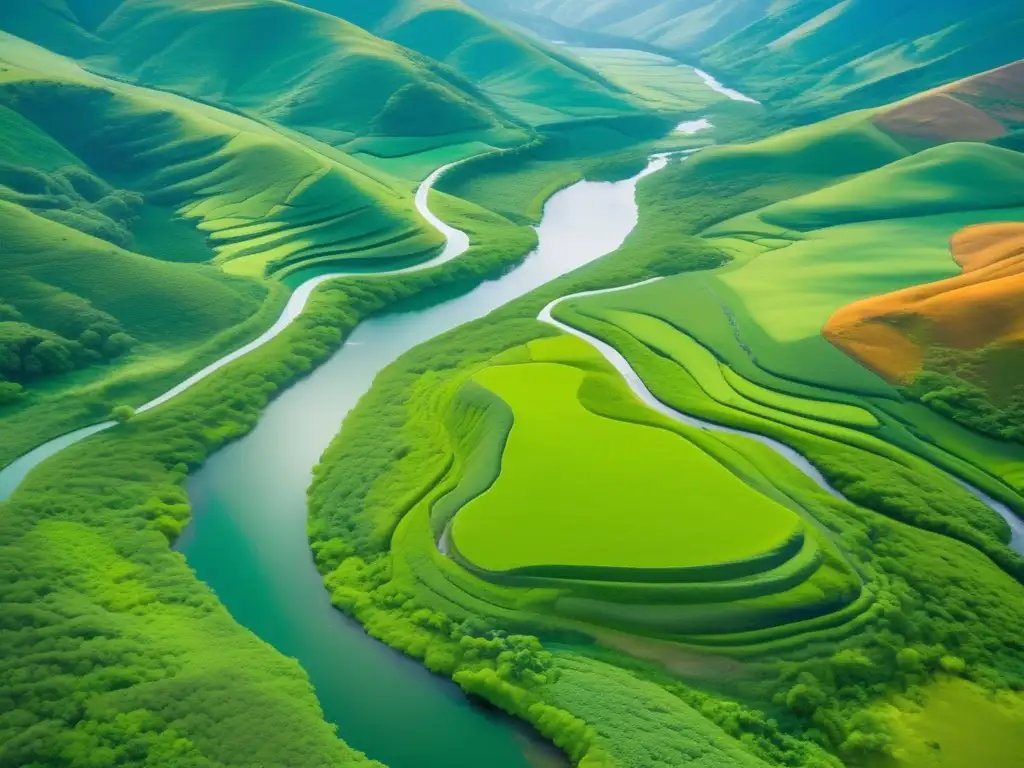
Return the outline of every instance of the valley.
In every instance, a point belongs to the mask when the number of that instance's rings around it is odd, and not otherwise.
[[[920,4],[662,1],[458,0],[21,0],[0,9],[0,742],[0,764],[24,766],[302,766],[675,768],[682,766],[909,768],[1013,764],[1020,750],[1024,655],[1024,443],[1019,270],[1024,184],[1020,16],[1008,2],[972,9]]]

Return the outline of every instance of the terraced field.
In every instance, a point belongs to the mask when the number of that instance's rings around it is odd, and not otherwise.
[[[558,337],[507,350],[462,384],[452,400],[448,426],[455,466],[421,508],[432,529],[440,532],[440,547],[474,575],[453,580],[456,589],[493,603],[496,595],[474,579],[493,584],[508,596],[497,601],[519,602],[532,589],[554,590],[548,598],[532,601],[532,608],[565,620],[596,622],[647,634],[682,637],[692,644],[743,645],[731,635],[767,629],[776,641],[803,630],[801,623],[845,611],[856,615],[871,604],[860,597],[860,580],[828,537],[793,499],[744,460],[728,436],[713,437],[650,410],[634,396],[618,373],[590,345],[571,337]],[[425,563],[415,566],[422,579]]]
[[[874,24],[878,0],[749,2],[520,0],[507,10],[547,35],[613,47],[632,36],[705,61],[770,103],[758,104],[661,54],[547,43],[450,0],[25,0],[0,7],[0,459],[8,468],[0,524],[0,701],[0,765],[358,765],[477,766],[500,730],[494,765],[522,768],[524,736],[440,686],[450,683],[525,722],[580,768],[841,768],[1011,765],[1021,746],[1024,634],[1024,173],[1021,62],[1005,64],[1016,38],[1007,0],[971,15],[939,5]],[[753,140],[836,109],[838,94],[864,109]],[[373,637],[419,661],[436,676],[392,658]],[[347,747],[348,729],[367,738],[371,761]]]

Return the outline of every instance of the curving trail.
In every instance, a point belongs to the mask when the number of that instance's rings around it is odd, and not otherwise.
[[[164,393],[137,408],[136,413],[144,413],[168,402],[224,367],[265,345],[290,326],[301,314],[315,289],[329,280],[357,276],[366,277],[368,273],[339,271],[317,276],[302,283],[294,290],[281,314],[272,326],[257,338],[217,360]],[[430,226],[446,237],[445,247],[437,256],[416,265],[369,274],[376,275],[398,275],[416,272],[439,266],[464,254],[471,244],[467,234],[446,224],[430,211],[428,204],[429,195],[435,184],[449,169],[467,160],[460,160],[438,168],[420,184],[414,197],[417,210]],[[20,457],[0,471],[0,501],[6,500],[14,492],[30,471],[44,460],[92,435],[116,426],[117,421],[103,421],[74,431],[50,440]]]
[[[582,292],[561,297],[548,304],[538,316],[538,320],[585,341],[599,352],[623,377],[636,396],[654,410],[678,422],[704,430],[744,436],[769,447],[815,483],[818,487],[838,499],[846,500],[805,457],[790,447],[774,439],[755,433],[728,427],[700,419],[672,408],[661,401],[650,391],[623,355],[607,343],[580,330],[559,321],[553,317],[552,312],[563,301],[623,291],[665,279],[660,277],[633,284],[607,289]],[[1006,520],[1011,529],[1010,547],[1019,554],[1024,554],[1024,521],[1019,518],[1005,505],[959,478],[951,476],[956,482]]]

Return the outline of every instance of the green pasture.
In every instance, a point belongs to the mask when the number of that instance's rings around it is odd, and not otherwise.
[[[545,363],[491,367],[473,379],[503,399],[513,411],[514,421],[502,459],[500,476],[490,489],[463,507],[453,521],[452,538],[460,554],[476,566],[489,571],[507,571],[535,566],[597,566],[613,568],[685,568],[743,561],[778,549],[801,529],[799,520],[789,511],[752,492],[715,461],[681,437],[666,431],[595,416],[579,402],[577,393],[586,380],[585,372],[569,366]]]
[[[716,358],[713,353],[684,332],[655,317],[648,315],[614,310],[602,314],[601,318],[616,325],[647,346],[671,358],[689,371],[711,397],[722,404],[760,415],[787,413],[810,419],[869,429],[879,426],[877,418],[864,408],[845,404],[824,402],[787,395],[749,381]]]
[[[1011,150],[979,143],[954,142],[931,148],[810,194],[774,204],[757,212],[756,216],[770,227],[779,227],[784,238],[793,231],[805,232],[860,222],[926,217],[944,214],[1018,207],[1024,203],[1024,156]],[[730,231],[730,225],[725,223],[708,234]]]

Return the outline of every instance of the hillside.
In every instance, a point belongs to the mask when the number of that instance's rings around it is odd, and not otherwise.
[[[569,54],[495,23],[457,1],[449,0],[382,0],[370,3],[359,0],[300,0],[301,4],[344,18],[377,35],[442,63],[479,88],[509,113],[534,124],[560,121],[568,117],[632,113],[636,109],[627,92],[603,78]]]
[[[189,370],[194,370],[269,321],[282,291],[251,279],[286,275],[298,269],[343,263],[384,264],[429,258],[444,241],[424,225],[414,207],[412,184],[396,180],[326,146],[296,138],[248,118],[185,99],[92,75],[70,60],[0,32],[0,203],[3,207],[5,256],[0,283],[0,320],[3,324],[4,442],[0,454],[9,460],[47,436],[85,420],[95,421],[121,402],[139,403]],[[255,317],[269,294],[275,299],[264,307],[267,317]]]
[[[0,28],[83,62],[91,70],[248,113],[303,132],[334,145],[342,146],[360,138],[402,140],[406,151],[437,145],[436,137],[445,136],[445,144],[461,136],[512,140],[521,136],[510,120],[470,85],[447,70],[340,19],[279,0],[258,0],[241,4],[227,0],[171,2],[167,0],[126,0],[98,6],[64,0],[54,3],[30,0],[0,9]]]
[[[763,101],[787,105],[806,121],[855,108],[875,106],[1020,59],[1024,54],[1024,19],[1015,0],[994,0],[978,5],[920,0],[796,0],[784,3],[757,0],[726,2],[719,0],[611,0],[600,4],[575,0],[475,0],[478,7],[534,27],[548,36],[559,33],[538,20],[553,22],[564,30],[583,30],[573,41],[586,43],[589,35],[635,41],[700,63],[719,78],[736,84],[746,93]]]
[[[968,77],[912,97],[880,110],[872,119],[877,126],[894,136],[918,145],[948,141],[989,141],[1011,145],[1018,141],[1024,125],[1024,60],[1019,60],[1001,67]]]
[[[284,125],[350,151],[369,148],[388,157],[465,141],[512,143],[523,139],[523,123],[553,122],[573,116],[633,113],[637,110],[629,96],[572,59],[497,26],[460,5],[399,1],[369,5],[348,0],[295,3],[282,0],[255,0],[241,4],[227,0],[113,0],[95,6],[75,0],[29,0],[0,10],[0,28],[82,61],[92,70],[245,112]]]

